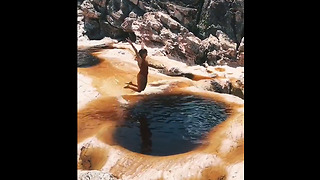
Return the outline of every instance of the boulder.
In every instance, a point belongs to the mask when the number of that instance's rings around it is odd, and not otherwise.
[[[238,63],[239,65],[238,59],[239,53],[237,50],[237,44],[232,41],[228,36],[228,35],[221,31],[222,30],[217,30],[215,36],[211,35],[210,33],[209,37],[201,41],[201,44],[199,48],[200,50],[200,54],[203,54],[204,58],[200,59],[201,60],[197,64],[207,63],[210,65],[218,65],[216,64],[222,65],[227,64],[230,62],[237,64]]]
[[[210,65],[221,65],[233,63],[235,67],[242,64],[238,62],[240,55],[237,49],[237,45],[227,34],[220,30],[217,30],[215,35],[210,34],[208,38],[202,40],[196,36],[186,28],[167,14],[160,12],[150,12],[138,17],[133,14],[125,19],[121,26],[124,31],[129,33],[133,33],[138,40],[139,41],[143,40],[147,45],[152,46],[162,47],[168,57],[185,63],[188,65],[193,65],[207,63]]]
[[[199,0],[193,1],[186,0],[182,1],[174,0],[163,0],[159,1],[141,0],[86,0],[82,1],[78,0],[78,4],[82,4],[80,6],[83,12],[85,17],[83,21],[86,24],[85,29],[88,34],[89,39],[100,39],[106,36],[113,38],[118,38],[127,35],[120,27],[124,20],[128,16],[130,12],[134,12],[140,16],[147,12],[154,12],[158,11],[166,13],[179,23],[190,31],[197,34],[197,25],[200,15],[203,1]]]
[[[224,0],[189,1],[165,0],[158,1],[136,0],[84,0],[80,6],[82,14],[78,19],[78,39],[88,40],[98,40],[107,37],[113,38],[119,40],[123,40],[127,37],[138,43],[143,39],[145,43],[151,47],[161,47],[168,57],[191,65],[207,63],[213,65],[233,64],[233,66],[243,65],[244,55],[244,41],[241,45],[241,39],[243,39],[243,0],[238,0],[231,2]],[[199,35],[196,29],[199,28]]]
[[[144,13],[138,6],[134,4],[130,1],[110,0],[109,1],[105,0],[84,0],[80,6],[84,16],[84,27],[86,34],[90,40],[96,40],[101,39],[105,37],[109,37],[119,39],[120,39],[125,37],[129,35],[122,30],[121,25],[125,18],[128,17],[130,12],[134,12],[140,15]]]
[[[198,10],[195,8],[185,7],[181,6],[171,3],[166,3],[166,10],[167,10],[169,15],[175,19],[185,27],[189,30],[193,31],[195,26],[196,28],[197,20],[197,16]]]
[[[196,61],[199,57],[199,49],[201,40],[192,33],[178,22],[170,17],[169,15],[162,12],[147,12],[141,17],[135,18],[127,17],[124,21],[121,26],[126,32],[133,32],[138,39],[142,40],[147,44],[159,44],[164,47],[166,54],[170,57],[185,63],[189,65],[194,65]]]
[[[203,39],[207,38],[211,34],[215,35],[218,29],[224,32],[235,42],[239,44],[243,36],[244,28],[244,0],[236,0],[232,1],[228,0],[204,0],[204,4],[203,4],[199,22],[198,24],[199,32],[199,37]]]

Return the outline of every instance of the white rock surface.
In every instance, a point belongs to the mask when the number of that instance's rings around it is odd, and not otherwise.
[[[78,180],[116,180],[116,178],[110,174],[106,172],[95,170],[78,170]]]

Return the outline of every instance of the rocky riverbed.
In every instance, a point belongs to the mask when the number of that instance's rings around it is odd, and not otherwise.
[[[78,2],[78,150],[78,179],[243,179],[244,173],[243,165],[244,161],[244,54],[243,19],[243,1],[217,1],[213,0],[195,1],[186,1],[109,0],[85,0]],[[180,94],[197,96],[213,100],[223,105],[229,116],[220,124],[210,130],[204,140],[208,142],[188,152],[167,156],[154,156],[133,152],[119,145],[115,140],[113,135],[117,128],[123,121],[127,107],[133,106],[142,99],[159,94],[164,95]],[[124,87],[127,82],[131,81],[136,85],[136,77],[139,69],[131,46],[126,42],[125,38],[130,38],[139,50],[143,41],[148,52],[149,73],[147,88],[140,93]]]

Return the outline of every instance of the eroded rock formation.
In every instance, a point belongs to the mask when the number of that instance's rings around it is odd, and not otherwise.
[[[244,67],[243,0],[149,0],[78,0],[78,75],[78,179],[196,179],[243,179],[244,145]],[[114,142],[112,134],[123,119],[123,108],[134,104],[143,98],[157,94],[173,94],[184,93],[212,99],[228,107],[226,111],[229,115],[227,119],[209,132],[206,138],[207,144],[186,153],[173,155],[166,157],[151,156],[132,152]],[[131,46],[124,40],[128,37],[134,42],[136,47],[140,49],[142,40],[148,52],[149,72],[147,88],[140,93],[124,88],[126,82],[132,81],[136,85],[136,76],[139,70]]]
[[[137,63],[134,59],[134,55],[128,43],[116,42],[107,40],[90,42],[86,45],[93,47],[102,47],[107,46],[113,48],[106,48],[94,51],[92,55],[100,59],[100,63],[90,67],[78,68],[78,159],[79,179],[92,179],[104,177],[122,179],[179,179],[232,179],[243,179],[243,100],[233,95],[232,91],[243,88],[243,67],[215,66],[189,66],[185,63],[176,61],[165,56],[153,56],[157,49],[146,47],[150,53],[148,60],[150,65],[148,83],[145,91],[139,93],[123,88],[126,82],[132,81],[136,84],[135,78],[138,71]],[[183,154],[179,154],[166,157],[149,156],[132,152],[115,144],[112,135],[123,116],[122,108],[138,102],[141,98],[156,94],[165,94],[186,93],[213,99],[226,105],[230,114],[229,118],[209,133],[209,144]],[[85,49],[84,42],[81,47]]]
[[[227,34],[230,39],[239,44],[241,39],[244,35],[244,0],[204,0],[204,3],[202,9],[198,26],[199,28],[199,33],[200,37],[205,38],[212,34],[216,34],[216,30],[220,30]]]
[[[170,57],[190,65],[207,63],[210,65],[219,65],[228,64],[234,66],[243,66],[244,52],[239,52],[239,47],[244,34],[244,25],[243,21],[244,17],[243,4],[243,0],[233,1],[216,0],[194,1],[185,1],[165,0],[161,1],[133,0],[109,0],[84,0],[80,6],[80,10],[83,14],[82,18],[78,18],[79,24],[78,38],[93,39],[98,40],[107,37],[115,38],[121,40],[128,37],[137,42],[146,41],[151,46],[156,46],[164,49],[164,53]]]

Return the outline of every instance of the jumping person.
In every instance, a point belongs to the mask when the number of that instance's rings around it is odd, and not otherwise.
[[[138,65],[140,70],[138,74],[137,75],[137,85],[133,84],[132,82],[126,83],[128,85],[123,88],[129,88],[134,90],[135,91],[140,92],[144,90],[147,84],[148,70],[148,62],[146,61],[147,53],[148,53],[147,51],[142,44],[141,48],[138,52],[137,50],[130,39],[127,38],[127,40],[134,50],[136,54],[136,60],[138,61]]]

